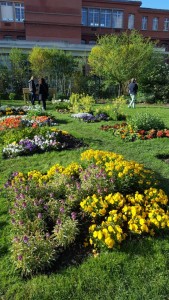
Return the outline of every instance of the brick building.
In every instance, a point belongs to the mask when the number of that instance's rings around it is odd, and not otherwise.
[[[164,48],[169,52],[169,10],[145,8],[141,7],[141,1],[121,0],[117,1],[109,0],[38,0],[19,0],[13,1],[9,0],[5,1],[0,1],[0,40],[20,40],[45,42],[65,42],[73,44],[95,44],[97,37],[106,34],[117,34],[129,30],[136,29],[146,37],[150,37],[154,40],[159,40],[159,46]]]

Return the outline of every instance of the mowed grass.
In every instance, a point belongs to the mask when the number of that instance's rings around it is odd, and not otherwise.
[[[124,142],[118,137],[114,137],[111,132],[107,132],[100,130],[101,125],[106,124],[114,124],[115,122],[86,123],[73,118],[68,114],[60,114],[56,112],[52,104],[48,102],[47,107],[49,112],[57,118],[58,122],[58,128],[65,130],[79,138],[83,138],[85,145],[83,148],[58,152],[52,152],[25,157],[18,157],[14,159],[7,160],[3,160],[0,154],[0,186],[1,190],[0,203],[0,299],[14,299],[18,300],[27,299],[36,300],[40,299],[49,300],[64,300],[68,299],[79,300],[123,300],[127,299],[132,300],[169,300],[169,287],[168,283],[169,273],[169,237],[168,232],[162,232],[157,236],[153,238],[140,238],[125,241],[118,250],[101,254],[95,258],[90,254],[83,257],[83,253],[78,253],[78,260],[74,252],[63,267],[59,267],[61,260],[51,273],[47,274],[43,274],[30,279],[23,279],[14,269],[10,257],[10,231],[8,211],[8,203],[5,196],[5,192],[2,188],[12,171],[22,171],[26,172],[36,169],[41,171],[45,171],[50,168],[53,164],[58,163],[66,165],[73,161],[80,161],[80,154],[86,149],[90,148],[115,152],[121,154],[128,160],[134,160],[155,171],[161,182],[163,188],[169,196],[169,164],[157,157],[159,155],[169,155],[169,139],[165,138],[160,138],[146,141]],[[165,126],[169,128],[169,110],[168,106],[157,106],[137,105],[135,109],[128,109],[126,104],[122,111],[129,116],[145,112],[158,115],[165,122]],[[19,101],[14,104],[24,104]],[[2,152],[2,144],[0,149]]]

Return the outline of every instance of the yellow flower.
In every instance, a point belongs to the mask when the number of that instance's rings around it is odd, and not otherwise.
[[[112,226],[110,226],[112,225],[108,226],[108,231],[111,232],[109,233],[114,232],[114,230]]]
[[[113,247],[115,243],[115,241],[109,237],[108,236],[105,240],[105,242],[108,247],[109,248],[113,248]]]
[[[98,234],[98,239],[101,240],[103,236],[101,231],[99,229]]]
[[[98,237],[98,232],[96,231],[93,232],[93,237],[96,238]]]

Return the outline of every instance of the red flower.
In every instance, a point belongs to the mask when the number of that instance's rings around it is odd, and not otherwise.
[[[163,130],[159,130],[158,132],[157,130],[157,137],[164,137],[165,135]]]
[[[164,132],[165,136],[168,137],[169,137],[169,130],[167,128]]]

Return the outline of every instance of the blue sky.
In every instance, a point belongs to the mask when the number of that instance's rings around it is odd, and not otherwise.
[[[154,8],[165,9],[169,9],[169,0],[140,0],[142,3],[142,7]]]

